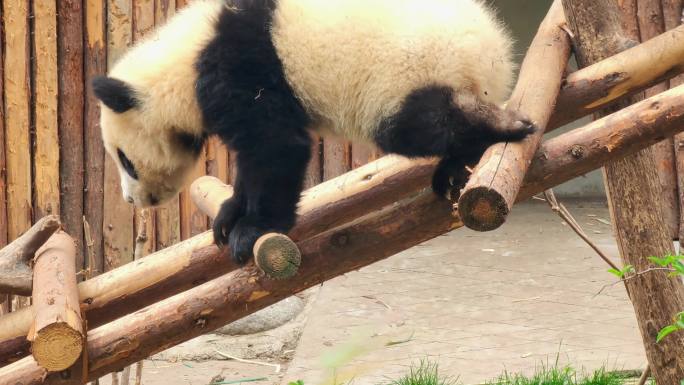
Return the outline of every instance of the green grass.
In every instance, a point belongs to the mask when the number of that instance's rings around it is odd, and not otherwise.
[[[391,381],[385,385],[458,385],[458,379],[453,377],[443,376],[439,375],[438,365],[436,364],[423,359],[418,367],[412,366],[409,373],[395,380]]]
[[[486,383],[485,385],[623,385],[625,381],[624,375],[620,372],[611,372],[601,368],[589,374],[580,374],[570,366],[559,367],[557,362],[552,364],[543,364],[530,376],[517,373],[505,372],[495,379]],[[440,375],[437,364],[422,360],[418,366],[413,366],[407,374],[383,385],[459,385],[458,378]]]

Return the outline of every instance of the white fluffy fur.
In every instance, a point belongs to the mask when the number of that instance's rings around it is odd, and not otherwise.
[[[316,120],[315,129],[338,134],[356,140],[368,140],[380,120],[396,112],[403,98],[414,89],[436,83],[471,91],[484,100],[499,103],[506,97],[513,78],[513,66],[510,53],[511,39],[489,10],[478,0],[279,0],[273,19],[272,36],[287,77],[297,96]],[[135,198],[135,204],[146,205],[146,196],[152,193],[165,201],[180,189],[193,166],[190,154],[182,154],[165,138],[174,129],[196,134],[202,132],[202,119],[195,95],[196,74],[194,63],[201,50],[214,35],[214,22],[225,5],[224,0],[195,0],[155,34],[129,51],[114,67],[109,75],[133,85],[143,105],[120,115],[102,107],[102,130],[106,147],[119,167],[125,195]],[[116,155],[116,148],[121,148],[135,164],[140,178],[135,182],[124,173]]]
[[[280,0],[274,19],[273,35],[278,54],[283,62],[288,80],[307,109],[322,119],[322,124],[337,133],[354,139],[368,140],[380,120],[396,111],[403,98],[414,89],[435,83],[470,90],[482,99],[497,103],[503,102],[509,91],[514,69],[511,58],[511,39],[490,10],[477,0]]]

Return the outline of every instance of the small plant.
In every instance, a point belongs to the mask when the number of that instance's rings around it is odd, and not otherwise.
[[[660,271],[664,270],[669,272],[669,277],[684,277],[684,256],[680,255],[668,255],[663,257],[649,257],[648,259],[657,266],[642,272],[636,272],[633,265],[626,265],[620,270],[613,268],[607,270],[612,274],[618,277],[622,282],[635,277],[654,271]],[[684,312],[679,312],[674,318],[673,323],[662,328],[658,334],[656,340],[657,343],[661,342],[667,336],[675,332],[684,331]]]
[[[557,361],[553,366],[543,365],[531,376],[526,376],[520,373],[512,374],[506,372],[493,382],[488,382],[487,385],[623,385],[624,382],[619,373],[606,371],[605,368],[598,369],[588,376],[582,376],[578,377],[576,370],[570,366],[559,367]]]
[[[438,364],[430,362],[426,360],[421,360],[420,364],[417,368],[412,366],[409,373],[398,379],[394,380],[385,385],[458,385],[458,378],[454,378],[446,376],[440,376],[438,368]]]
[[[649,260],[661,268],[672,270],[669,274],[672,277],[684,277],[684,257],[680,255],[668,255],[662,258],[654,257],[650,257]],[[684,311],[679,313],[675,316],[672,324],[668,325],[661,329],[657,336],[656,341],[658,343],[671,334],[675,332],[679,332],[684,330]]]

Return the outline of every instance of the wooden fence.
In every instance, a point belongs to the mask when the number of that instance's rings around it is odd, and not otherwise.
[[[99,130],[99,106],[88,85],[93,77],[103,73],[133,44],[174,14],[188,0],[55,0],[6,0],[2,3],[1,62],[0,147],[0,183],[0,247],[24,232],[32,222],[49,213],[59,213],[67,231],[81,244],[77,268],[92,268],[101,273],[133,259],[136,237],[144,225],[146,238],[145,253],[168,246],[207,229],[209,220],[195,208],[186,192],[165,206],[142,214],[122,200],[116,166],[104,153]],[[334,141],[318,141],[307,177],[307,187],[341,174],[374,158],[374,152],[367,148]],[[195,175],[211,174],[229,182],[235,177],[231,154],[214,138],[208,142]],[[89,234],[84,234],[84,218],[89,223]]]

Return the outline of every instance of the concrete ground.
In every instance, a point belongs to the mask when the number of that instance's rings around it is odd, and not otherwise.
[[[478,233],[463,229],[438,238],[362,270],[328,282],[324,285],[315,302],[294,357],[285,376],[288,380],[302,379],[305,384],[320,384],[333,378],[340,384],[353,377],[355,385],[376,384],[406,373],[410,365],[426,358],[438,363],[443,374],[460,377],[461,383],[476,384],[491,379],[504,371],[532,373],[540,364],[559,360],[590,370],[606,365],[609,369],[639,369],[646,361],[633,310],[621,285],[609,287],[597,295],[604,285],[613,283],[616,279],[607,272],[608,267],[541,201],[517,206],[506,225],[492,233]],[[567,205],[585,230],[609,255],[618,256],[605,203],[575,203]],[[334,370],[329,369],[331,365],[341,366]]]
[[[517,206],[506,225],[493,233],[477,233],[466,230],[455,231],[376,264],[325,283],[309,303],[305,319],[294,333],[302,333],[298,346],[275,357],[258,357],[261,363],[282,363],[281,372],[275,373],[274,367],[231,361],[207,361],[145,362],[144,385],[179,384],[206,385],[218,374],[225,382],[266,377],[254,384],[283,384],[302,379],[306,385],[330,383],[344,384],[353,379],[354,385],[379,384],[406,373],[411,364],[426,358],[438,363],[443,374],[459,377],[462,384],[479,384],[505,371],[530,373],[542,364],[556,360],[589,370],[604,366],[610,369],[640,369],[646,362],[633,311],[621,285],[610,286],[597,296],[603,287],[616,281],[605,265],[544,203],[534,202]],[[610,255],[617,256],[605,203],[566,203],[586,231]]]

